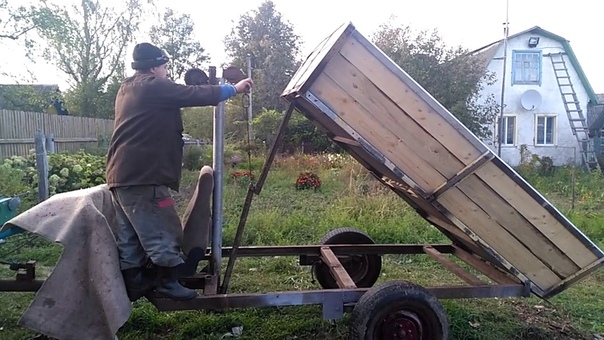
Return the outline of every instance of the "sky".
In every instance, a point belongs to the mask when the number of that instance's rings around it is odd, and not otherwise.
[[[509,13],[510,35],[535,26],[540,27],[565,38],[569,41],[595,92],[604,94],[604,63],[601,58],[604,51],[604,37],[601,32],[601,19],[604,12],[604,1],[576,0],[571,2],[559,0],[406,0],[373,0],[369,1],[333,0],[308,0],[304,1],[282,0],[273,0],[284,19],[293,24],[296,33],[303,38],[302,54],[304,58],[322,40],[341,24],[351,22],[367,38],[383,23],[387,22],[391,16],[395,16],[394,22],[411,26],[415,29],[437,30],[448,45],[459,45],[471,49],[478,48],[502,38],[507,6]],[[259,7],[263,0],[198,1],[194,11],[190,0],[155,0],[160,8],[168,6],[178,12],[190,14],[196,25],[196,36],[212,59],[212,65],[220,66],[227,59],[223,41],[241,14]],[[41,61],[33,65],[23,59],[23,51],[15,46],[4,47],[0,67],[25,75],[28,68],[36,73],[38,83],[58,84],[65,89],[65,82],[52,66]],[[16,80],[0,76],[0,83],[10,83]],[[120,0],[103,0],[102,3],[119,4]],[[129,49],[126,61],[129,65],[133,44]],[[147,27],[141,27],[145,32],[154,21],[146,20]],[[140,35],[135,42],[146,41],[146,36]]]

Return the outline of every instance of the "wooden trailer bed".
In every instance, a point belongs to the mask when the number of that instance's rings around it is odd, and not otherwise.
[[[551,297],[602,266],[604,254],[551,204],[485,145],[408,75],[351,25],[346,23],[323,41],[301,66],[282,94],[282,98],[291,103],[333,140],[344,148],[386,185],[390,186],[395,192],[455,243],[479,255],[521,281],[530,283],[533,293],[544,298]]]

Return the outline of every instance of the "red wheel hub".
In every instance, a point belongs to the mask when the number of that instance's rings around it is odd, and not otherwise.
[[[422,337],[422,324],[418,317],[415,313],[404,311],[391,314],[385,317],[379,325],[377,330],[380,335],[379,339],[390,340],[400,339],[409,340],[420,340]]]

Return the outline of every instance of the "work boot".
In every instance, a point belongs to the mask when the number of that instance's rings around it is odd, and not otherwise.
[[[157,270],[158,277],[157,286],[155,290],[158,294],[166,296],[174,300],[189,300],[197,297],[197,291],[189,289],[181,285],[178,281],[178,267],[159,267],[158,265]]]
[[[145,268],[138,267],[124,270],[122,272],[128,296],[131,302],[133,302],[144,296],[149,291],[153,288],[153,279],[146,274]]]

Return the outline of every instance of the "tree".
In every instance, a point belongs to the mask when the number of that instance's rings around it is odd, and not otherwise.
[[[9,110],[33,112],[47,112],[50,106],[55,103],[60,104],[63,99],[58,87],[49,85],[37,85],[15,84],[9,85],[0,85],[0,108]]]
[[[207,107],[198,107],[186,108],[182,110],[182,116],[184,128],[184,133],[192,135],[195,138],[208,140],[212,140],[213,136],[213,116],[214,108],[206,106]]]
[[[495,78],[494,73],[488,73],[483,62],[477,57],[470,54],[468,50],[461,47],[447,47],[436,30],[431,32],[421,31],[415,34],[409,26],[396,26],[389,22],[380,26],[377,32],[373,35],[372,39],[377,46],[455,116],[478,137],[489,137],[492,133],[489,126],[494,120],[499,111],[499,107],[494,96],[479,98],[479,94],[485,84],[492,84]]]
[[[318,152],[330,151],[331,152],[341,151],[337,145],[331,142],[325,134],[319,131],[313,123],[304,116],[295,110],[288,124],[286,133],[282,140],[282,148],[292,150],[296,150],[301,148],[302,144],[306,144],[306,148]],[[254,119],[252,123],[257,139],[266,143],[266,145],[271,145],[279,127],[283,120],[283,116],[279,111],[263,109]]]
[[[188,14],[176,15],[172,9],[167,9],[163,16],[163,21],[158,25],[153,25],[149,33],[152,43],[166,51],[171,57],[171,61],[169,65],[169,73],[174,81],[179,80],[187,70],[193,67],[198,67],[203,63],[209,61],[209,56],[204,53],[205,51],[201,46],[199,42],[194,39],[194,23]]]
[[[296,70],[299,63],[297,59],[300,48],[300,37],[294,33],[293,26],[283,18],[280,13],[276,11],[275,5],[271,0],[262,2],[258,9],[242,15],[238,23],[232,30],[231,34],[225,38],[225,47],[233,65],[244,70],[248,69],[246,60],[248,55],[252,56],[253,76],[255,84],[253,92],[253,108],[256,113],[263,108],[281,111],[285,109],[285,105],[280,98],[281,93]]]
[[[0,39],[4,39],[17,40],[37,27],[34,18],[38,17],[40,18],[49,14],[44,7],[38,7],[32,6],[28,7],[21,5],[19,6],[9,5],[8,0],[0,0]]]
[[[113,113],[113,101],[108,102],[104,99],[109,81],[115,77],[121,78],[124,70],[124,60],[127,46],[131,41],[145,11],[144,0],[128,0],[122,3],[123,8],[104,7],[99,0],[81,0],[78,5],[74,5],[69,8],[55,5],[43,5],[51,15],[34,17],[33,21],[37,26],[36,31],[46,46],[42,51],[33,48],[30,54],[32,59],[41,54],[44,59],[55,66],[65,75],[72,88],[70,92],[71,112],[81,115],[109,118]]]

